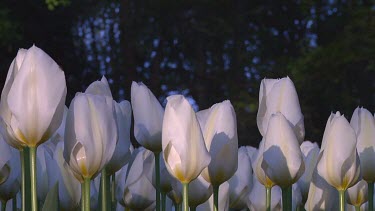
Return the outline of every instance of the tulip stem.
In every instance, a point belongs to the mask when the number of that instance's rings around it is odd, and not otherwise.
[[[182,183],[183,189],[183,211],[189,211],[188,198],[188,187],[189,183],[185,182]]]
[[[288,186],[290,187],[282,188],[282,204],[283,210],[287,211],[291,211],[292,209],[292,186]]]
[[[355,206],[355,211],[360,211],[360,206]]]
[[[38,210],[37,191],[37,180],[36,163],[36,159],[37,147],[29,147],[29,155],[30,161],[29,159],[30,165],[30,169],[31,187],[31,209],[32,211],[36,211]]]
[[[219,185],[217,186],[213,186],[213,193],[214,207],[214,211],[218,211],[219,209],[218,210],[219,204],[219,199],[218,201],[219,197]]]
[[[31,197],[30,182],[31,184],[30,171],[30,164],[29,159],[30,161],[29,154],[29,149],[28,147],[24,147],[24,148],[20,150],[21,173],[21,178],[22,176],[21,183],[21,189],[22,207],[22,211],[26,211],[27,208],[31,207],[31,200],[30,202]]]
[[[111,199],[112,209],[110,210],[116,210],[116,206],[117,206],[116,202],[115,191],[116,187],[115,174],[114,172],[111,176],[112,179],[111,183],[112,181],[111,186]]]
[[[196,207],[190,207],[190,211],[196,211]]]
[[[90,211],[90,185],[91,179],[89,178],[84,178],[84,182],[81,185],[81,193],[82,205],[81,210],[84,211]]]
[[[374,205],[373,207],[374,202],[373,204],[374,200],[373,202],[374,188],[374,183],[372,182],[368,182],[368,199],[369,203],[368,206],[369,204],[368,209],[369,211],[373,211],[373,210]]]
[[[165,192],[161,192],[161,210],[164,211],[166,210],[166,193]]]
[[[109,197],[110,189],[109,191],[110,186],[109,185],[110,175],[107,175],[106,167],[104,167],[101,172],[101,195],[101,210],[104,211],[109,211],[110,209]]]
[[[345,211],[345,190],[339,190],[339,204],[340,202],[339,206],[339,210],[341,211]]]
[[[271,191],[272,187],[266,187],[266,209],[267,211],[271,211]]]
[[[160,152],[154,152],[155,162],[155,167],[156,185],[156,211],[160,211]]]

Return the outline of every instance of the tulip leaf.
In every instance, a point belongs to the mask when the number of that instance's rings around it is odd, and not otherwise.
[[[47,195],[43,206],[42,211],[55,211],[59,210],[59,204],[58,187],[58,182],[55,183],[55,184],[50,190]]]

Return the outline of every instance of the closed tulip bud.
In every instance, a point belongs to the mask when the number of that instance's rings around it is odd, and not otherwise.
[[[144,147],[154,152],[161,152],[162,148],[162,130],[163,122],[164,110],[160,103],[149,89],[142,83],[132,82],[131,89],[131,102],[133,110],[134,120],[134,135],[137,141]]]
[[[316,166],[320,150],[318,145],[309,141],[304,141],[301,145],[300,147],[303,154],[304,161],[305,165],[305,171],[298,181],[297,182],[301,192],[303,200],[303,202],[306,202],[308,196],[309,188],[313,173]]]
[[[133,158],[132,162],[128,165],[130,165],[126,178],[123,199],[126,207],[137,210],[144,210],[150,206],[154,203],[156,199],[155,192],[155,188],[153,184],[153,174],[155,166],[154,156],[152,152],[143,148],[141,148],[134,151],[132,156]]]
[[[236,115],[234,109],[229,101],[227,100],[212,106],[208,111],[202,111],[207,114],[201,116],[206,116],[206,120],[201,121],[201,126],[207,148],[211,156],[211,161],[207,168],[202,173],[203,177],[214,186],[218,186],[233,176],[237,169],[238,163],[238,141],[237,130]]]
[[[259,97],[259,107],[257,117],[257,122],[258,128],[263,137],[265,136],[269,123],[269,121],[272,115],[278,112],[282,113],[291,125],[294,132],[300,144],[304,139],[305,134],[304,123],[304,118],[302,114],[297,93],[293,83],[288,76],[281,79],[263,79],[260,86]]]
[[[0,185],[0,199],[5,202],[15,197],[18,192],[19,192],[21,184],[20,179],[21,171],[20,164],[19,153],[17,150],[13,149],[11,151],[11,157],[5,165],[9,167],[9,175],[5,181],[5,182]]]
[[[115,150],[111,159],[106,166],[108,175],[112,175],[124,166],[129,160],[131,156],[130,147],[131,143],[130,142],[130,138],[131,116],[131,104],[127,101],[123,101],[119,103],[114,103],[116,115],[116,119],[118,127],[118,141]]]
[[[67,91],[64,73],[52,58],[48,56],[45,52],[35,46],[33,46],[27,50],[21,48],[10,66],[4,87],[1,95],[0,114],[6,126],[8,132],[11,137],[9,140],[11,146],[19,149],[24,146],[35,147],[41,144],[49,139],[60,125],[63,117],[64,104]]]
[[[372,115],[367,109],[363,108],[356,108],[353,114],[351,119],[350,124],[353,128],[356,134],[357,139],[357,143],[356,147],[359,155],[361,168],[361,173],[364,180],[368,182],[375,182],[375,169],[373,168],[375,165],[375,121]]]
[[[117,133],[117,127],[114,110],[113,101],[110,97],[83,93],[78,93],[72,101],[68,113],[65,133],[64,150],[64,157],[66,161],[75,173],[77,179],[82,182],[84,178],[93,179],[109,161],[112,157],[116,144],[118,138]]]
[[[298,141],[293,131],[288,122],[285,118],[282,113],[279,112],[273,115],[272,115],[269,121],[268,129],[265,137],[263,159],[261,166],[267,176],[276,184],[283,188],[289,187],[294,183],[301,177],[304,172],[304,165],[303,158]]]
[[[313,173],[312,180],[310,184],[308,196],[305,206],[305,210],[313,211],[334,210],[339,210],[338,205],[338,192],[332,186],[327,183],[325,179],[320,176],[317,171],[317,168],[315,168]],[[318,159],[318,161],[321,157],[321,154]]]
[[[251,210],[266,210],[266,188],[259,182],[255,176],[253,176],[253,187],[248,197],[249,197],[248,206]],[[281,196],[282,196],[281,192],[281,188],[277,186],[274,186],[271,190],[271,202],[270,204],[271,210],[279,210],[277,209],[281,207]]]
[[[368,201],[368,186],[366,181],[364,180],[362,180],[350,188],[348,188],[347,193],[346,191],[347,195],[346,200],[348,204],[352,204],[351,205],[360,207],[360,206]]]
[[[243,209],[247,207],[248,197],[252,187],[252,175],[253,175],[252,171],[250,158],[248,156],[246,147],[244,146],[239,148],[238,153],[238,161],[241,165],[241,167],[237,169],[236,173],[228,180],[229,186],[229,192],[230,208],[233,208],[239,210]]]
[[[163,157],[167,168],[171,175],[181,182],[184,183],[188,183],[197,177],[210,162],[211,158],[206,148],[202,133],[195,113],[188,101],[181,95],[175,95],[167,98],[167,103],[163,123],[162,143],[163,147]]]
[[[318,173],[331,185],[340,191],[345,190],[354,185],[360,179],[360,167],[359,158],[356,149],[356,135],[354,130],[344,116],[342,116],[338,113],[331,119],[328,130],[325,130],[324,134],[325,142],[325,148],[323,149],[322,156],[317,165]]]

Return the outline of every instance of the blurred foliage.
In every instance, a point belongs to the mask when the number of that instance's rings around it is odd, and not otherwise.
[[[257,146],[261,138],[256,125],[259,86],[262,79],[289,76],[295,83],[305,118],[306,138],[320,143],[329,112],[338,110],[343,112],[349,119],[355,106],[362,105],[374,112],[374,41],[374,5],[369,1],[309,1],[305,0],[267,1],[222,0],[184,1],[160,0],[155,1],[141,0],[106,1],[90,0],[73,1],[65,0],[29,0],[21,1],[5,0],[0,2],[0,67],[2,71],[0,82],[4,83],[7,70],[18,49],[27,48],[35,44],[44,50],[61,65],[67,78],[68,92],[67,106],[77,91],[83,91],[93,81],[104,75],[108,78],[116,100],[130,99],[130,89],[131,81],[143,81],[165,105],[165,97],[171,94],[181,93],[189,97],[197,110],[208,108],[213,104],[228,99],[233,103],[237,114],[239,139],[241,145],[247,144]]]

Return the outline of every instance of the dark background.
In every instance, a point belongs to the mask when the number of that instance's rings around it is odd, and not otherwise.
[[[89,84],[105,75],[109,80],[115,100],[130,99],[130,86],[132,81],[142,81],[148,86],[164,106],[166,95],[181,93],[189,98],[197,110],[208,108],[213,104],[228,99],[233,103],[237,114],[239,139],[240,145],[250,145],[257,146],[261,138],[256,125],[259,85],[263,78],[273,78],[289,76],[294,82],[299,95],[302,111],[305,117],[306,139],[320,143],[329,112],[339,110],[350,120],[353,110],[358,106],[363,106],[373,112],[375,103],[374,93],[375,69],[375,8],[371,1],[292,1],[204,0],[186,1],[164,0],[149,1],[143,0],[107,1],[81,0],[1,0],[0,8],[0,86],[3,87],[8,69],[19,48],[29,48],[33,43],[45,51],[63,68],[66,76],[68,91],[67,106],[77,91],[84,91]]]

